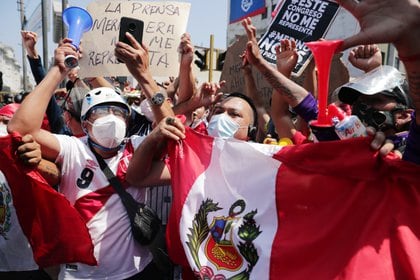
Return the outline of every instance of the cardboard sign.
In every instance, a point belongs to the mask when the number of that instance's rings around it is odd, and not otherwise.
[[[82,39],[83,57],[80,61],[80,69],[79,74],[83,77],[108,76],[126,76],[130,75],[124,63],[118,62],[114,54],[115,44],[118,40],[119,28],[121,17],[128,17],[140,19],[144,22],[143,44],[149,49],[150,70],[154,76],[176,76],[179,70],[179,56],[177,50],[180,40],[182,34],[186,32],[188,18],[191,4],[183,2],[155,2],[133,1],[98,1],[90,3],[87,8],[93,19],[93,24],[92,29],[84,34]]]
[[[339,7],[337,3],[326,0],[283,0],[278,12],[267,31],[262,37],[258,43],[261,53],[266,60],[273,64],[276,64],[276,59],[275,46],[279,44],[281,39],[292,39],[296,41],[297,51],[299,55],[298,62],[292,74],[298,76],[300,76],[310,59],[311,53],[304,43],[317,40],[324,37],[335,17]]]
[[[240,57],[244,50],[248,40],[246,35],[238,38],[238,40],[227,49],[224,65],[220,80],[225,80],[226,82],[225,86],[221,90],[226,93],[233,92],[238,92],[245,93],[245,80],[242,68],[242,61]],[[253,69],[253,74],[255,83],[258,90],[258,94],[263,98],[265,108],[269,108],[269,104],[272,92],[272,88],[270,84],[266,81],[262,75],[257,69]]]

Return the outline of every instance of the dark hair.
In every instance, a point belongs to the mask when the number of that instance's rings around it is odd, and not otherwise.
[[[242,99],[246,101],[250,106],[253,112],[254,121],[252,125],[253,127],[257,128],[258,124],[258,115],[257,110],[253,101],[250,97],[247,96],[242,93],[238,92],[231,92],[233,93],[228,93],[225,95],[224,96],[223,100],[224,100],[231,97],[237,97]]]

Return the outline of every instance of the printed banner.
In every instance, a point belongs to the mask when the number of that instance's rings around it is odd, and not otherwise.
[[[330,26],[334,20],[340,6],[334,2],[326,0],[284,0],[281,6],[279,7],[278,12],[267,31],[259,41],[260,50],[264,58],[272,64],[276,64],[275,46],[279,44],[281,39],[292,39],[296,41],[296,45],[299,56],[298,62],[293,72],[294,75],[299,76],[304,69],[311,56],[310,49],[303,43],[317,40],[324,37]]]
[[[262,13],[266,10],[265,4],[265,0],[231,0],[230,3],[230,23],[238,22],[239,21],[247,17],[251,17]]]
[[[124,63],[118,62],[114,54],[115,45],[118,40],[121,17],[129,17],[139,19],[144,22],[143,43],[149,50],[150,68],[153,75],[163,77],[176,76],[179,70],[178,54],[177,50],[180,40],[182,34],[186,32],[187,23],[191,4],[182,2],[154,2],[132,1],[98,1],[90,3],[87,8],[93,19],[93,24],[92,29],[84,34],[82,43],[83,51],[83,57],[80,62],[80,75],[83,77],[106,76],[126,76],[130,75]]]

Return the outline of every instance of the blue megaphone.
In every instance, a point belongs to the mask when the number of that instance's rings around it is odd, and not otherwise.
[[[72,39],[72,44],[78,51],[81,38],[84,32],[88,31],[92,27],[93,21],[91,16],[88,11],[82,8],[78,7],[67,7],[63,12],[62,17],[64,22],[68,28],[68,33],[67,37]],[[73,68],[78,66],[78,61],[76,57],[71,55],[67,55],[65,59],[65,65],[69,68]]]

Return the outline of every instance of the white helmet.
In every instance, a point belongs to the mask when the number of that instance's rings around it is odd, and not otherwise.
[[[130,107],[122,96],[117,93],[114,89],[107,87],[100,87],[92,90],[88,92],[85,96],[83,100],[81,112],[81,120],[84,120],[88,111],[93,107],[100,104],[113,103],[117,103],[123,105],[128,111],[130,114]]]

